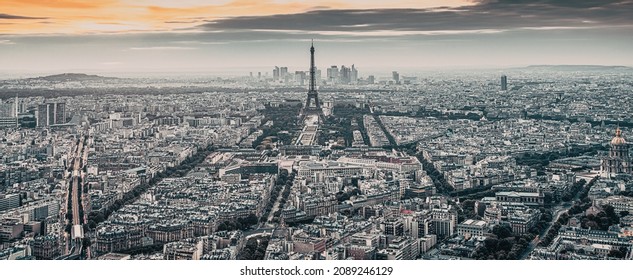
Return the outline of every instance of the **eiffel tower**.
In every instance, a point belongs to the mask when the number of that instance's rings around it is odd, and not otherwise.
[[[323,122],[325,119],[318,96],[318,93],[316,89],[316,74],[315,59],[314,57],[315,49],[312,41],[310,50],[311,56],[310,77],[310,81],[309,88],[305,105],[302,109],[300,115],[300,119],[302,123],[307,115],[317,115],[319,118],[319,122]]]

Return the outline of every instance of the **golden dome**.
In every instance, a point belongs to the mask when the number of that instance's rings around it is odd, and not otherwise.
[[[622,132],[619,127],[616,130],[616,134],[614,138],[611,141],[611,145],[625,145],[626,143],[625,139],[622,136]]]

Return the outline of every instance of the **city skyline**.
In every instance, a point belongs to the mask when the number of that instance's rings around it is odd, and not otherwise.
[[[633,260],[633,71],[630,52],[633,0],[583,1],[560,0],[394,1],[332,1],[252,0],[218,1],[114,0],[78,1],[6,0],[12,7],[0,14],[0,92],[0,260],[228,260],[214,274],[249,276],[375,276],[400,277],[419,269],[418,263],[402,270],[398,260]],[[274,270],[263,264],[230,267],[246,260],[271,260]],[[292,266],[292,261],[323,260],[320,267]],[[386,260],[378,263],[332,264],[338,260]],[[472,275],[486,275],[466,269]]]
[[[133,4],[128,1],[59,1],[55,2],[11,0],[11,5],[0,14],[0,58],[3,62],[0,71],[41,71],[45,72],[81,70],[97,72],[145,72],[206,71],[228,69],[268,69],[274,65],[303,66],[298,63],[304,55],[303,47],[314,39],[323,54],[316,67],[321,68],[334,64],[361,65],[367,69],[394,67],[417,69],[472,68],[484,67],[495,68],[517,67],[538,64],[583,64],[632,66],[633,56],[629,51],[633,41],[633,22],[628,13],[633,7],[633,1],[585,1],[581,3],[556,0],[530,1],[398,1],[387,3],[380,1],[349,1],[345,3],[334,1],[216,1],[212,3],[201,1],[168,1],[148,0]]]

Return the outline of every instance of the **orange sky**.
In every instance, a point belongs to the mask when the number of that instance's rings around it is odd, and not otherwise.
[[[204,20],[212,20],[218,18],[240,16],[281,14],[299,13],[315,9],[327,8],[331,9],[388,8],[428,8],[449,6],[454,7],[472,4],[472,0],[394,0],[390,1],[364,0],[352,0],[344,1],[328,0],[306,1],[276,0],[122,0],[2,0],[2,14],[32,18],[30,19],[4,19],[0,16],[0,34],[71,34],[142,31],[169,31],[195,26]]]

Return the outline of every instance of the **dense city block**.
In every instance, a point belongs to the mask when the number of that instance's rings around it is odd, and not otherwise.
[[[546,259],[633,259],[633,165],[627,139],[633,137],[632,69],[624,68],[571,69],[552,67],[533,67],[496,71],[365,75],[360,67],[331,67],[322,72],[314,66],[314,47],[310,71],[289,71],[287,67],[275,67],[270,74],[209,78],[121,78],[71,74],[0,81],[0,259],[171,259],[216,260],[255,259],[265,260]]]

